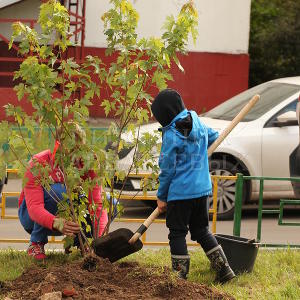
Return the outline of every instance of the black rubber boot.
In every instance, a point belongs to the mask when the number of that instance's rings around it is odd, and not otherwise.
[[[187,279],[187,276],[189,272],[190,262],[190,256],[188,255],[171,255],[172,265],[172,267],[173,271],[178,272],[178,276],[183,279]]]
[[[216,276],[215,281],[223,284],[227,282],[235,277],[235,274],[229,265],[229,264],[221,246],[219,245],[212,249],[207,252],[206,254],[211,263],[212,269],[216,271]]]

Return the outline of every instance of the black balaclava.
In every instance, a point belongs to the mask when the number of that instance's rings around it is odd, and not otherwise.
[[[155,98],[151,106],[151,109],[154,116],[159,123],[164,127],[170,124],[173,119],[186,108],[183,101],[179,93],[176,91],[172,89],[166,89],[159,92],[159,93]]]

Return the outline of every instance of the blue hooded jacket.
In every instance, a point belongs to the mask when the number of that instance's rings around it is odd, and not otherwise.
[[[189,199],[193,199],[212,194],[212,186],[209,172],[209,168],[207,152],[208,147],[218,138],[218,132],[202,123],[195,112],[184,109],[172,120],[170,124],[162,128],[162,146],[159,160],[159,164],[161,171],[159,178],[160,183],[157,196],[162,201],[169,201]],[[183,135],[176,127],[175,123],[186,118],[190,114],[192,121],[192,126],[191,130],[187,136]]]

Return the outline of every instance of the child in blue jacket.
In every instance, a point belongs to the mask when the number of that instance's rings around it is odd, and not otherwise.
[[[179,93],[171,89],[165,89],[158,94],[154,100],[151,107],[152,112],[157,121],[162,125],[162,144],[159,162],[161,172],[158,179],[160,183],[157,195],[157,204],[160,212],[166,211],[166,224],[169,229],[169,241],[173,270],[178,272],[180,277],[186,279],[189,271],[190,257],[187,250],[186,235],[190,230],[192,240],[197,241],[203,249],[211,262],[212,268],[217,272],[216,281],[223,283],[228,281],[236,276],[230,267],[222,248],[209,230],[208,197],[212,191],[212,186],[209,171],[207,148],[218,138],[218,132],[204,125],[195,112],[187,110]]]

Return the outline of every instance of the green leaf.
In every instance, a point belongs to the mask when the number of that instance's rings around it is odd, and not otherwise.
[[[68,248],[72,246],[73,246],[74,242],[74,238],[67,236],[65,236],[63,240],[64,249]]]
[[[25,94],[25,85],[22,83],[20,83],[20,84],[14,87],[14,89],[17,93],[17,96],[19,101],[22,100]]]
[[[180,70],[180,71],[184,72],[184,69],[180,63],[180,62],[176,55],[173,57],[173,58],[176,64]]]
[[[107,117],[108,115],[111,110],[111,103],[107,100],[106,99],[102,101],[101,106],[104,108],[105,114]]]

